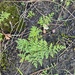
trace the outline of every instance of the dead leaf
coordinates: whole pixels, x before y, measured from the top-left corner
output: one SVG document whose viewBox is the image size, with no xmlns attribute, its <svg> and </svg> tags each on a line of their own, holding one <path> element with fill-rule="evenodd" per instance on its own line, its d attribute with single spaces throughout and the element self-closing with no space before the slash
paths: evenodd
<svg viewBox="0 0 75 75">
<path fill-rule="evenodd" d="M 3 34 L 5 35 L 5 39 L 8 40 L 12 37 L 11 34 Z"/>
</svg>

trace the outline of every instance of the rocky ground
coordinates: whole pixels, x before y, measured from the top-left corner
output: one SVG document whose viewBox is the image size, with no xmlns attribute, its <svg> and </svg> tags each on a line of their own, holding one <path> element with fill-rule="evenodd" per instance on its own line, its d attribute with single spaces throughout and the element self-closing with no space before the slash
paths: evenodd
<svg viewBox="0 0 75 75">
<path fill-rule="evenodd" d="M 21 25 L 19 32 L 18 29 L 19 26 L 18 25 L 14 33 L 11 32 L 12 36 L 10 40 L 4 40 L 2 43 L 2 49 L 4 53 L 5 57 L 3 57 L 3 58 L 7 59 L 2 62 L 5 62 L 5 69 L 2 65 L 1 70 L 2 75 L 21 75 L 17 70 L 18 67 L 22 72 L 25 75 L 42 75 L 40 74 L 44 71 L 42 70 L 47 70 L 48 74 L 49 75 L 74 75 L 75 71 L 75 2 L 71 2 L 69 6 L 66 6 L 65 1 L 62 3 L 59 1 L 42 1 L 38 2 L 33 2 L 31 3 L 25 2 L 24 1 L 25 5 L 21 5 L 21 2 L 19 2 L 18 6 L 20 6 L 20 10 L 21 10 L 20 14 L 21 20 L 23 17 L 24 21 L 23 22 L 25 26 L 23 29 Z M 43 62 L 43 66 L 38 66 L 37 70 L 30 62 L 29 64 L 26 60 L 24 63 L 20 63 L 19 61 L 20 59 L 18 55 L 19 51 L 19 50 L 16 49 L 17 43 L 16 45 L 16 40 L 19 38 L 27 38 L 28 35 L 30 30 L 31 26 L 36 26 L 40 27 L 38 23 L 37 25 L 37 22 L 40 16 L 49 14 L 49 13 L 53 12 L 54 12 L 54 15 L 52 21 L 48 26 L 49 26 L 49 28 L 45 34 L 44 33 L 42 34 L 44 39 L 48 42 L 56 43 L 58 42 L 66 45 L 66 49 L 60 52 L 53 58 L 49 57 L 48 59 L 44 59 Z M 30 18 L 27 17 L 27 15 L 30 10 L 34 12 L 36 15 Z M 46 66 L 50 66 L 50 70 L 48 67 Z M 53 66 L 53 67 L 51 66 L 52 64 Z M 46 75 L 45 73 L 44 75 Z"/>
</svg>

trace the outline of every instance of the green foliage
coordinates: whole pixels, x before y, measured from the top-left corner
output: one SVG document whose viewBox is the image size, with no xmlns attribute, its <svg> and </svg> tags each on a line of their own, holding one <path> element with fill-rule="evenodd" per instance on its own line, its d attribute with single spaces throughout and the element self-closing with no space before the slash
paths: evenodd
<svg viewBox="0 0 75 75">
<path fill-rule="evenodd" d="M 58 74 L 53 74 L 56 75 L 60 75 Z"/>
<path fill-rule="evenodd" d="M 65 2 L 66 6 L 69 6 L 72 0 L 66 0 Z"/>
<path fill-rule="evenodd" d="M 24 2 L 20 2 L 22 3 L 20 4 L 24 6 L 26 4 Z"/>
<path fill-rule="evenodd" d="M 3 35 L 4 34 L 0 33 L 0 41 L 4 40 L 3 39 L 2 37 Z"/>
<path fill-rule="evenodd" d="M 20 75 L 24 75 L 23 74 L 19 68 L 16 68 L 17 70 L 20 74 Z"/>
<path fill-rule="evenodd" d="M 61 50 L 65 48 L 66 48 L 66 47 L 58 44 L 54 45 L 51 43 L 49 47 L 49 52 L 51 57 L 55 57 L 53 56 L 56 54 Z"/>
<path fill-rule="evenodd" d="M 0 52 L 0 64 L 1 70 L 6 70 L 8 68 L 6 68 L 9 64 L 6 57 L 8 56 L 4 53 L 6 52 Z"/>
<path fill-rule="evenodd" d="M 41 75 L 48 75 L 47 70 L 44 70 Z"/>
<path fill-rule="evenodd" d="M 28 40 L 29 38 L 31 40 L 32 38 L 35 42 L 35 38 L 36 40 L 40 38 L 41 36 L 39 33 L 43 31 L 37 28 L 38 27 L 33 26 L 31 29 L 29 36 Z"/>
<path fill-rule="evenodd" d="M 3 23 L 4 20 L 9 18 L 10 14 L 10 13 L 5 12 L 2 11 L 1 15 L 0 13 L 0 26 L 2 21 Z M 4 40 L 3 39 L 2 37 L 3 35 L 4 34 L 0 33 L 0 41 Z M 8 26 L 8 24 L 6 23 L 4 24 Z M 1 25 L 0 28 L 2 27 Z"/>
<path fill-rule="evenodd" d="M 8 18 L 10 15 L 10 13 L 5 12 L 1 11 L 3 12 L 0 14 L 0 24 L 3 20 L 4 22 L 4 19 L 8 19 Z"/>
<path fill-rule="evenodd" d="M 41 75 L 57 75 L 59 74 L 48 74 L 47 71 L 48 70 L 44 70 Z"/>
<path fill-rule="evenodd" d="M 49 23 L 50 23 L 52 18 L 54 14 L 55 13 L 51 13 L 46 16 L 41 16 L 39 19 L 38 24 L 39 24 L 44 27 L 47 25 L 49 25 Z"/>
<path fill-rule="evenodd" d="M 75 0 L 65 0 L 65 6 L 68 7 L 71 3 L 71 2 Z M 61 2 L 64 2 L 64 0 L 61 0 Z"/>
<path fill-rule="evenodd" d="M 48 43 L 44 40 L 43 40 L 41 35 L 40 34 L 41 30 L 34 26 L 33 26 L 30 31 L 30 33 L 28 39 L 18 39 L 17 41 L 17 45 L 18 43 L 17 47 L 20 51 L 21 53 L 19 55 L 21 58 L 20 62 L 24 62 L 22 61 L 27 60 L 29 62 L 31 62 L 37 69 L 38 63 L 42 66 L 42 63 L 44 62 L 42 62 L 45 56 L 46 58 L 47 59 L 49 55 L 52 57 L 54 57 L 55 53 L 56 54 L 61 50 L 65 48 L 65 46 L 59 45 L 53 45 L 52 42 L 49 46 Z"/>
<path fill-rule="evenodd" d="M 56 64 L 54 63 L 52 64 L 50 65 L 52 66 L 49 66 L 42 71 L 40 75 L 58 75 L 57 73 L 53 74 L 52 74 L 52 70 L 56 68 Z"/>
<path fill-rule="evenodd" d="M 29 18 L 31 18 L 36 15 L 35 14 L 33 11 L 29 11 L 27 17 Z"/>
<path fill-rule="evenodd" d="M 10 32 L 12 28 L 10 27 L 13 27 L 15 24 L 19 19 L 19 12 L 21 12 L 17 9 L 20 9 L 15 5 L 17 4 L 15 4 L 10 1 L 11 2 L 6 2 L 2 1 L 1 3 L 0 1 L 0 11 L 3 13 L 0 13 L 1 14 L 0 17 L 0 28 L 2 28 L 2 30 L 6 32 Z M 16 13 L 15 14 L 15 12 L 16 12 Z M 2 16 L 1 17 L 1 15 L 2 15 Z M 1 21 L 2 21 L 2 22 L 1 23 Z M 16 26 L 17 26 L 17 25 L 16 24 Z M 15 29 L 16 29 L 16 28 L 15 27 Z"/>
</svg>

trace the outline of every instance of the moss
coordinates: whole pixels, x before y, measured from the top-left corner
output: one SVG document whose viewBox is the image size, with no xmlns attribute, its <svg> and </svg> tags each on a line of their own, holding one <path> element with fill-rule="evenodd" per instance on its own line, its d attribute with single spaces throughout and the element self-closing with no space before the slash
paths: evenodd
<svg viewBox="0 0 75 75">
<path fill-rule="evenodd" d="M 5 32 L 10 32 L 11 30 L 11 26 L 13 27 L 19 19 L 19 14 L 18 10 L 19 10 L 17 6 L 10 2 L 1 2 L 0 5 L 0 12 L 2 12 L 2 11 L 10 13 L 10 14 L 9 18 L 4 20 L 0 25 Z M 11 21 L 11 24 L 10 23 Z"/>
<path fill-rule="evenodd" d="M 9 64 L 7 60 L 5 52 L 1 52 L 0 55 L 1 59 L 0 57 L 0 69 L 2 70 L 6 70 L 6 68 Z"/>
</svg>

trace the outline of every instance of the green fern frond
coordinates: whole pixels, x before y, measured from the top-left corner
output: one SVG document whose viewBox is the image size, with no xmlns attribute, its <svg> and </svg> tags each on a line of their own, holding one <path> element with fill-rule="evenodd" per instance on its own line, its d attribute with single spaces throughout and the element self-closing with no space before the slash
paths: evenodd
<svg viewBox="0 0 75 75">
<path fill-rule="evenodd" d="M 1 11 L 3 12 L 0 14 L 0 24 L 3 20 L 4 22 L 4 19 L 8 19 L 8 18 L 10 15 L 10 13 L 5 12 Z"/>
<path fill-rule="evenodd" d="M 41 16 L 39 19 L 38 24 L 44 27 L 45 27 L 47 24 L 48 26 L 51 21 L 54 14 L 53 12 L 51 13 L 46 16 Z"/>
<path fill-rule="evenodd" d="M 49 46 L 48 44 L 44 39 L 43 41 L 42 36 L 39 40 L 39 37 L 42 35 L 38 34 L 42 31 L 41 30 L 34 26 L 31 28 L 31 29 L 28 39 L 19 39 L 15 42 L 17 42 L 17 47 L 20 51 L 21 53 L 19 55 L 21 58 L 21 62 L 25 61 L 23 60 L 28 60 L 26 61 L 31 62 L 37 69 L 38 63 L 42 66 L 43 62 L 43 59 L 46 58 L 46 60 L 49 56 L 50 55 L 52 57 L 54 57 L 55 53 L 56 54 L 61 50 L 67 47 L 65 47 L 65 46 L 57 44 L 58 45 L 53 45 L 52 42 Z"/>
</svg>

